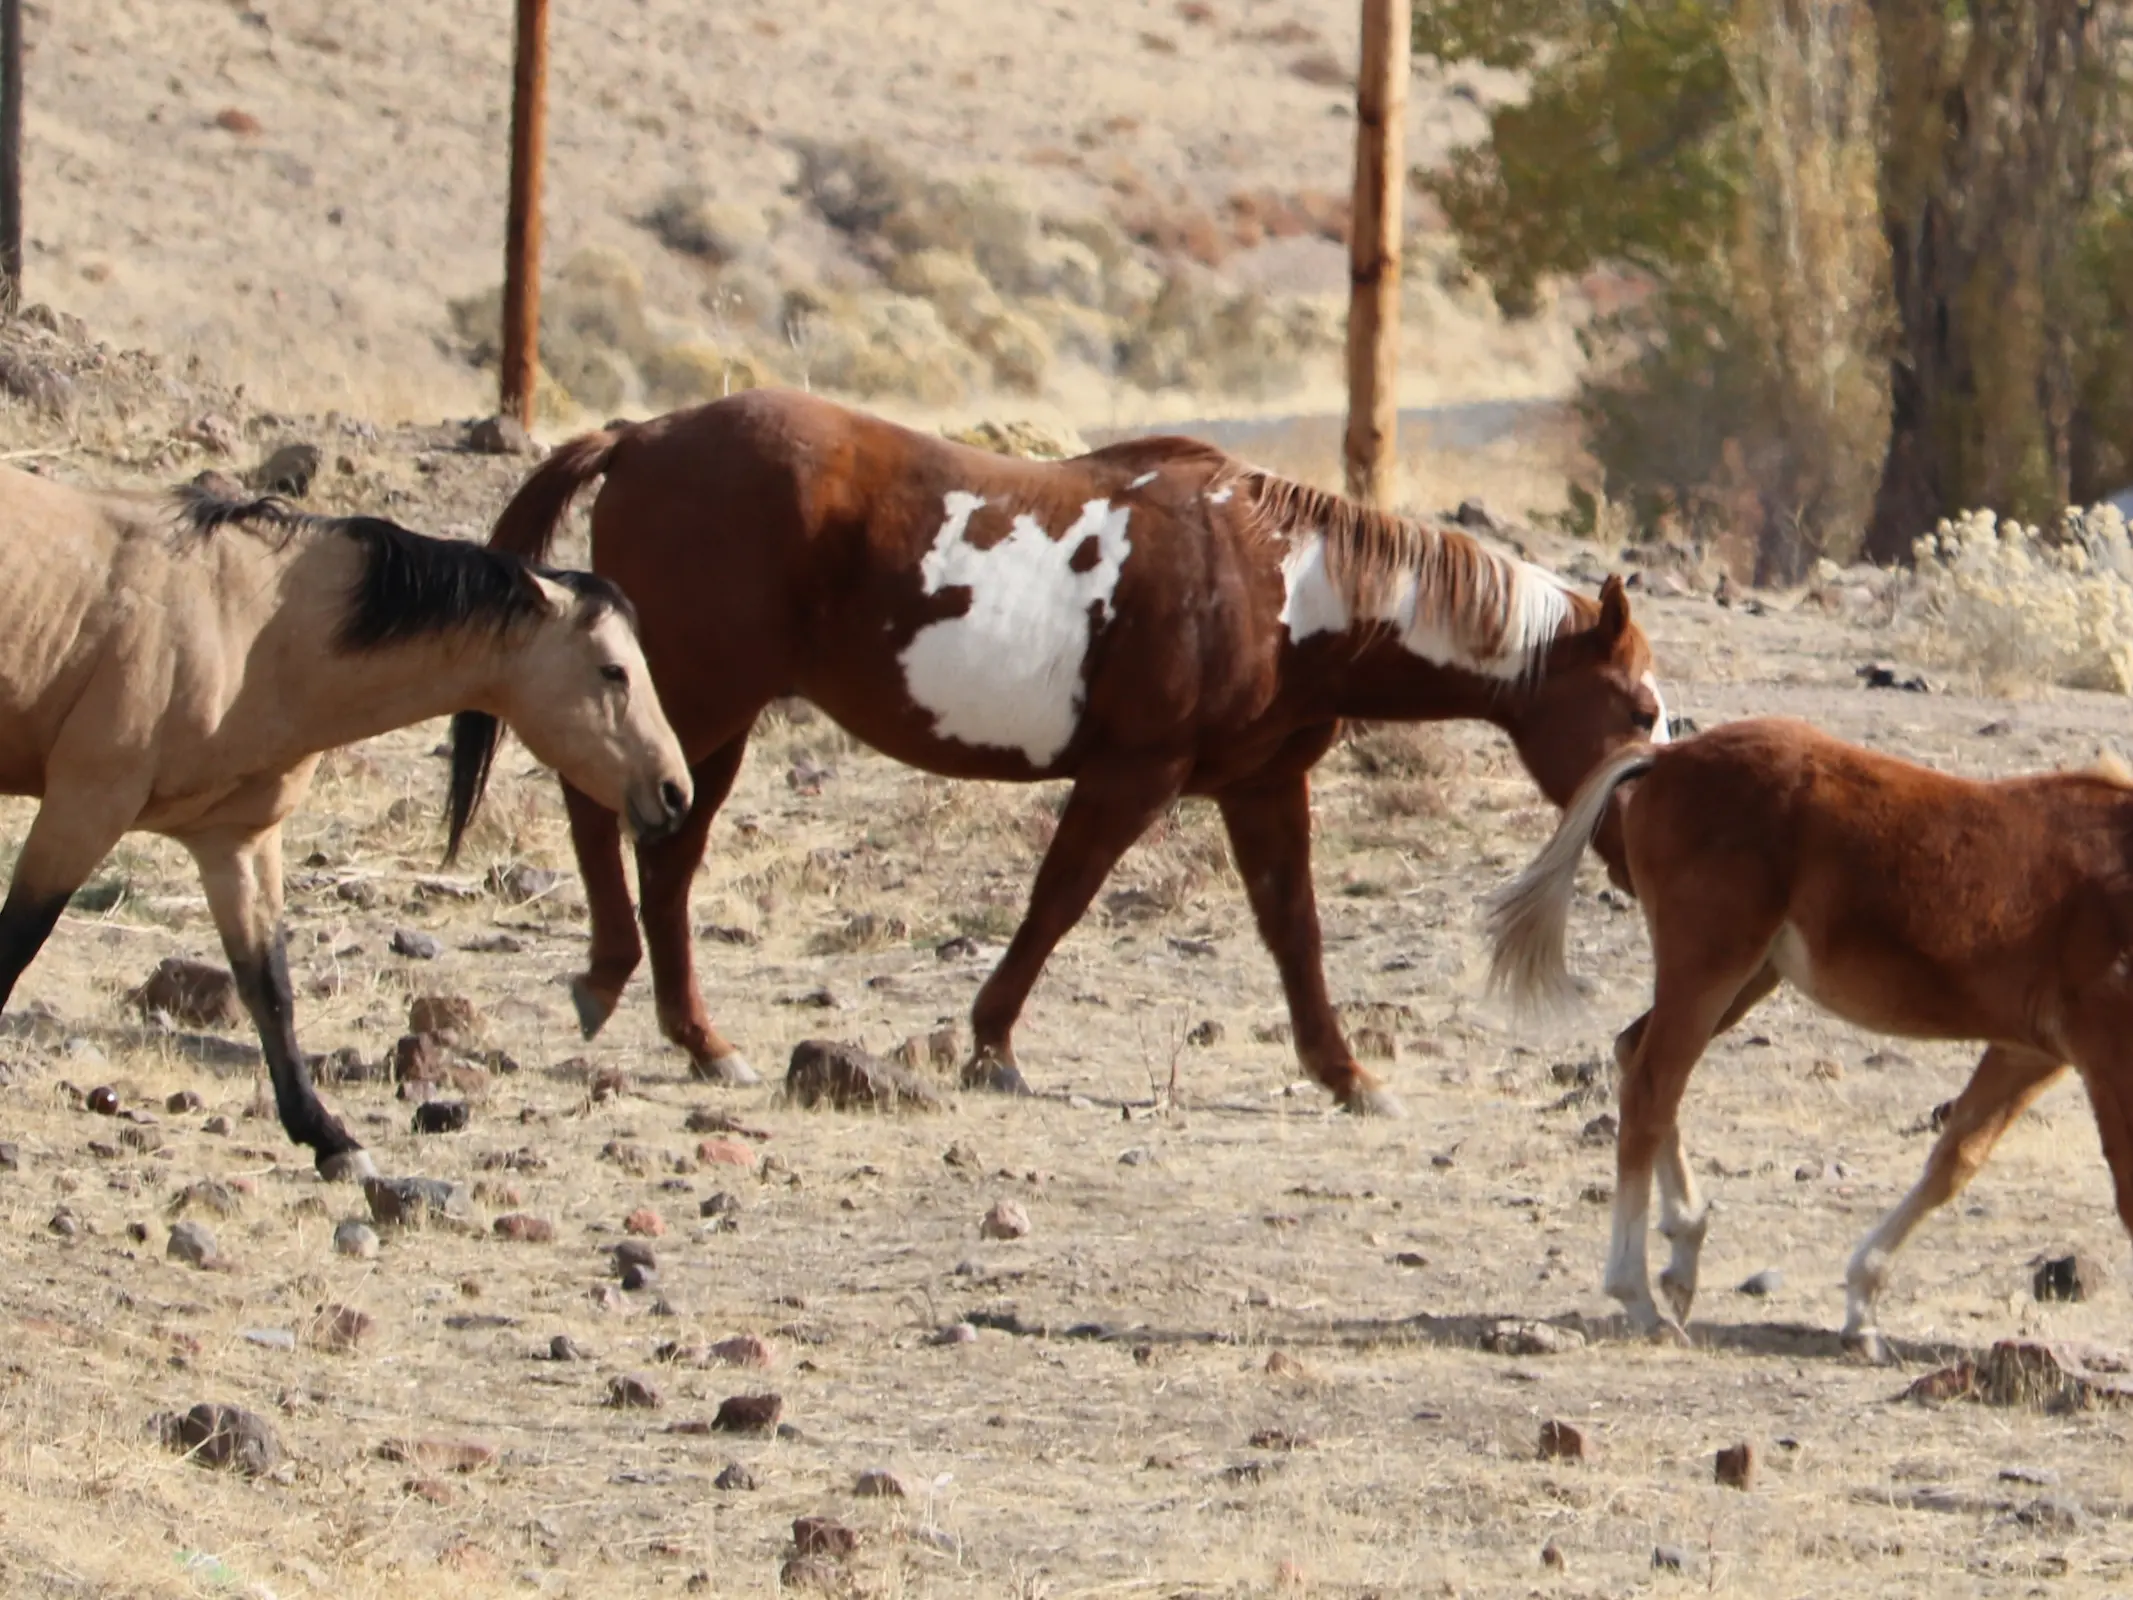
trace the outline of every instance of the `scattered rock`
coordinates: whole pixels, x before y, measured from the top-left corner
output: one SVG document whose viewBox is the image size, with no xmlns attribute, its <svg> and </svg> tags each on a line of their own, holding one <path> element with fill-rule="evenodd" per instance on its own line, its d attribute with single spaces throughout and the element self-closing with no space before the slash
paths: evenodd
<svg viewBox="0 0 2133 1600">
<path fill-rule="evenodd" d="M 472 1198 L 465 1185 L 442 1180 L 416 1177 L 385 1178 L 365 1177 L 362 1184 L 374 1222 L 381 1226 L 420 1228 L 435 1218 L 464 1223 L 473 1220 Z"/>
<path fill-rule="evenodd" d="M 1587 1342 L 1582 1332 L 1542 1322 L 1509 1320 L 1495 1324 L 1482 1339 L 1483 1348 L 1501 1355 L 1522 1356 L 1562 1354 L 1584 1348 Z"/>
<path fill-rule="evenodd" d="M 1589 1146 L 1611 1145 L 1616 1141 L 1619 1130 L 1617 1118 L 1611 1113 L 1604 1112 L 1589 1120 L 1580 1131 L 1580 1143 Z"/>
<path fill-rule="evenodd" d="M 944 1103 L 940 1094 L 914 1074 L 851 1044 L 812 1038 L 797 1045 L 791 1055 L 786 1082 L 786 1096 L 797 1105 L 810 1108 L 825 1102 L 837 1109 L 937 1109 Z"/>
<path fill-rule="evenodd" d="M 796 1555 L 786 1559 L 780 1567 L 779 1581 L 782 1588 L 804 1593 L 839 1595 L 846 1593 L 850 1588 L 843 1569 L 838 1563 L 821 1556 Z"/>
<path fill-rule="evenodd" d="M 930 1335 L 927 1342 L 939 1346 L 948 1346 L 976 1343 L 979 1333 L 974 1325 L 965 1320 L 940 1327 Z"/>
<path fill-rule="evenodd" d="M 602 1103 L 619 1098 L 630 1091 L 631 1083 L 628 1074 L 620 1067 L 608 1066 L 598 1070 L 589 1081 L 589 1096 L 594 1103 Z"/>
<path fill-rule="evenodd" d="M 2033 1297 L 2040 1302 L 2082 1302 L 2087 1296 L 2088 1288 L 2095 1280 L 2094 1270 L 2078 1254 L 2043 1260 L 2037 1264 L 2033 1278 Z"/>
<path fill-rule="evenodd" d="M 283 1351 L 293 1351 L 296 1345 L 296 1339 L 293 1332 L 283 1329 L 243 1329 L 241 1335 L 245 1341 L 259 1347 Z"/>
<path fill-rule="evenodd" d="M 241 109 L 232 107 L 219 110 L 213 119 L 213 125 L 220 130 L 243 136 L 255 136 L 262 132 L 262 125 L 257 117 Z"/>
<path fill-rule="evenodd" d="M 1783 1284 L 1784 1276 L 1780 1269 L 1768 1268 L 1753 1274 L 1739 1285 L 1738 1292 L 1753 1297 L 1766 1297 L 1777 1292 Z"/>
<path fill-rule="evenodd" d="M 176 1025 L 199 1028 L 236 1027 L 245 1020 L 232 975 L 223 967 L 172 956 L 161 961 L 146 981 L 126 995 L 127 1002 L 148 1018 L 160 1012 Z"/>
<path fill-rule="evenodd" d="M 417 1107 L 412 1120 L 412 1132 L 421 1135 L 433 1135 L 465 1131 L 469 1123 L 470 1109 L 466 1101 L 428 1101 Z"/>
<path fill-rule="evenodd" d="M 334 1235 L 334 1249 L 341 1255 L 361 1260 L 372 1260 L 378 1256 L 380 1249 L 379 1236 L 369 1225 L 359 1220 L 349 1219 L 337 1224 Z"/>
<path fill-rule="evenodd" d="M 1855 673 L 1866 689 L 1893 689 L 1918 693 L 1933 693 L 1937 687 L 1923 674 L 1905 672 L 1902 668 L 1887 662 L 1871 662 L 1856 668 Z"/>
<path fill-rule="evenodd" d="M 2121 1354 L 2071 1342 L 2000 1340 L 1979 1361 L 1964 1360 L 1921 1377 L 1906 1388 L 1898 1398 L 1915 1401 L 1971 1400 L 1991 1405 L 2053 1412 L 2133 1403 L 2133 1362 Z"/>
<path fill-rule="evenodd" d="M 227 1137 L 233 1132 L 234 1125 L 228 1116 L 220 1114 L 207 1118 L 202 1126 L 202 1132 L 209 1135 Z"/>
<path fill-rule="evenodd" d="M 550 1360 L 561 1362 L 573 1362 L 585 1359 L 584 1353 L 567 1334 L 557 1334 L 551 1338 L 548 1355 Z"/>
<path fill-rule="evenodd" d="M 382 1459 L 421 1467 L 431 1471 L 467 1474 L 495 1465 L 499 1458 L 498 1446 L 481 1440 L 425 1437 L 392 1439 L 378 1445 L 376 1454 Z"/>
<path fill-rule="evenodd" d="M 531 437 L 516 417 L 499 414 L 476 420 L 467 426 L 464 446 L 472 453 L 502 456 L 529 456 L 537 453 Z"/>
<path fill-rule="evenodd" d="M 167 1257 L 201 1268 L 211 1268 L 219 1264 L 221 1258 L 214 1235 L 204 1224 L 189 1219 L 178 1222 L 172 1227 L 166 1249 Z"/>
<path fill-rule="evenodd" d="M 723 1491 L 751 1491 L 757 1488 L 756 1480 L 747 1467 L 737 1462 L 729 1462 L 713 1479 L 714 1487 Z"/>
<path fill-rule="evenodd" d="M 664 1236 L 667 1227 L 658 1211 L 648 1207 L 641 1207 L 627 1214 L 623 1222 L 624 1231 L 634 1236 L 654 1238 Z"/>
<path fill-rule="evenodd" d="M 538 1244 L 554 1243 L 556 1232 L 553 1222 L 545 1218 L 525 1213 L 510 1213 L 497 1217 L 491 1226 L 495 1237 L 512 1242 Z"/>
<path fill-rule="evenodd" d="M 19 1170 L 20 1162 L 19 1146 L 12 1142 L 0 1141 L 0 1171 L 12 1172 Z"/>
<path fill-rule="evenodd" d="M 782 1412 L 782 1396 L 773 1392 L 732 1396 L 722 1401 L 712 1423 L 713 1430 L 725 1432 L 760 1433 L 771 1431 L 777 1424 Z"/>
<path fill-rule="evenodd" d="M 115 1089 L 107 1084 L 90 1089 L 83 1103 L 90 1112 L 105 1116 L 116 1116 L 120 1109 L 120 1101 Z"/>
<path fill-rule="evenodd" d="M 201 1097 L 194 1091 L 188 1089 L 171 1093 L 166 1099 L 166 1112 L 173 1115 L 185 1114 L 199 1110 L 203 1104 Z"/>
<path fill-rule="evenodd" d="M 624 1374 L 613 1377 L 609 1382 L 607 1404 L 612 1407 L 623 1409 L 655 1409 L 664 1404 L 661 1395 L 646 1377 L 635 1374 Z"/>
<path fill-rule="evenodd" d="M 906 1485 L 890 1470 L 875 1468 L 861 1472 L 855 1482 L 853 1492 L 859 1497 L 904 1499 L 909 1497 Z"/>
<path fill-rule="evenodd" d="M 393 953 L 410 959 L 428 961 L 437 959 L 442 955 L 444 946 L 438 938 L 421 930 L 398 928 L 391 935 L 390 948 Z"/>
<path fill-rule="evenodd" d="M 986 1213 L 980 1224 L 980 1237 L 993 1240 L 1012 1240 L 1026 1237 L 1031 1230 L 1031 1222 L 1025 1209 L 1018 1203 L 1011 1201 L 998 1201 Z"/>
<path fill-rule="evenodd" d="M 1224 1036 L 1224 1027 L 1217 1019 L 1204 1019 L 1186 1034 L 1186 1044 L 1199 1048 L 1211 1048 L 1220 1043 Z"/>
<path fill-rule="evenodd" d="M 1540 1425 L 1538 1453 L 1541 1460 L 1583 1461 L 1586 1457 L 1586 1442 L 1582 1431 L 1575 1426 L 1566 1422 L 1551 1420 Z"/>
<path fill-rule="evenodd" d="M 655 1267 L 632 1263 L 623 1267 L 620 1276 L 620 1286 L 626 1292 L 639 1292 L 656 1287 L 659 1278 Z"/>
<path fill-rule="evenodd" d="M 696 1151 L 696 1159 L 701 1166 L 729 1166 L 753 1170 L 757 1164 L 757 1156 L 754 1150 L 733 1139 L 712 1139 L 699 1142 Z"/>
<path fill-rule="evenodd" d="M 1553 1570 L 1563 1570 L 1566 1565 L 1564 1553 L 1554 1539 L 1550 1539 L 1543 1546 L 1540 1553 L 1541 1564 L 1545 1568 Z"/>
<path fill-rule="evenodd" d="M 319 1313 L 309 1331 L 310 1340 L 317 1348 L 332 1353 L 353 1353 L 367 1343 L 375 1330 L 375 1321 L 370 1315 L 357 1308 L 343 1305 L 327 1305 L 319 1308 Z"/>
<path fill-rule="evenodd" d="M 261 493 L 299 499 L 307 495 L 321 465 L 321 452 L 315 445 L 292 440 L 278 447 L 248 475 L 249 484 Z"/>
<path fill-rule="evenodd" d="M 1714 1477 L 1717 1484 L 1743 1491 L 1750 1489 L 1753 1485 L 1757 1469 L 1757 1456 L 1752 1443 L 1745 1441 L 1718 1451 L 1715 1458 Z"/>
<path fill-rule="evenodd" d="M 267 1421 L 253 1413 L 224 1403 L 207 1402 L 195 1405 L 185 1412 L 166 1414 L 155 1419 L 155 1427 L 166 1447 L 189 1454 L 199 1464 L 219 1468 L 228 1467 L 254 1476 L 271 1472 L 281 1459 L 281 1445 Z"/>
<path fill-rule="evenodd" d="M 799 1555 L 827 1556 L 841 1560 L 855 1553 L 860 1539 L 855 1531 L 831 1519 L 817 1516 L 802 1516 L 793 1522 L 793 1541 Z"/>
<path fill-rule="evenodd" d="M 775 1352 L 761 1337 L 750 1334 L 733 1336 L 715 1343 L 709 1349 L 707 1358 L 712 1364 L 753 1369 L 768 1369 L 775 1364 Z"/>
<path fill-rule="evenodd" d="M 82 1224 L 69 1207 L 61 1206 L 50 1217 L 47 1224 L 48 1231 L 61 1238 L 75 1238 L 82 1232 Z"/>
<path fill-rule="evenodd" d="M 741 1203 L 738 1197 L 730 1192 L 718 1191 L 704 1199 L 699 1206 L 699 1215 L 703 1218 L 716 1218 L 736 1216 L 741 1209 Z"/>
<path fill-rule="evenodd" d="M 429 994 L 413 998 L 409 1003 L 408 1028 L 411 1033 L 429 1033 L 448 1043 L 473 1037 L 482 1030 L 482 1017 L 474 1003 L 464 996 Z"/>
<path fill-rule="evenodd" d="M 1658 1545 L 1653 1548 L 1651 1565 L 1656 1571 L 1681 1572 L 1686 1564 L 1686 1553 L 1678 1547 L 1669 1545 Z"/>
</svg>

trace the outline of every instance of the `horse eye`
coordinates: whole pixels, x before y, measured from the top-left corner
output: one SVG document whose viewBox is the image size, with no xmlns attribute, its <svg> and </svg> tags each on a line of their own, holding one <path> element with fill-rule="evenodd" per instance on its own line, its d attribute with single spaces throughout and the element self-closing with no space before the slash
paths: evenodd
<svg viewBox="0 0 2133 1600">
<path fill-rule="evenodd" d="M 1634 712 L 1631 719 L 1634 726 L 1640 729 L 1649 731 L 1655 728 L 1657 724 L 1657 712 L 1641 710 Z"/>
<path fill-rule="evenodd" d="M 626 685 L 629 680 L 628 669 L 623 665 L 609 662 L 600 668 L 603 679 L 620 684 Z"/>
</svg>

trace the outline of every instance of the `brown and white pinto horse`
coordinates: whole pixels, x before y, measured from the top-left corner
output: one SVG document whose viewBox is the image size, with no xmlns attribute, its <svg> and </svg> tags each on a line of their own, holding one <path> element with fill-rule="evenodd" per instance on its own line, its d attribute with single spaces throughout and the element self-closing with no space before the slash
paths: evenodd
<svg viewBox="0 0 2133 1600">
<path fill-rule="evenodd" d="M 1878 1360 L 1875 1303 L 1894 1255 L 1919 1222 L 1966 1187 L 2004 1131 L 2071 1063 L 2088 1089 L 2124 1223 L 2133 1230 L 2133 792 L 2122 767 L 1979 783 L 1846 744 L 1792 719 L 1748 719 L 1657 750 L 1623 749 L 1593 773 L 1536 861 L 1491 901 L 1492 978 L 1524 1002 L 1551 1002 L 1566 993 L 1562 940 L 1579 856 L 1623 783 L 1636 782 L 1618 813 L 1630 878 L 1648 922 L 1655 968 L 1654 1004 L 1615 1040 L 1622 1075 L 1613 1243 L 1604 1285 L 1643 1330 L 1679 1332 L 1693 1300 L 1707 1219 L 1681 1145 L 1676 1114 L 1689 1075 L 1711 1037 L 1733 1025 L 1782 981 L 1856 1026 L 1905 1037 L 1987 1041 L 1968 1085 L 1943 1111 L 1942 1130 L 1919 1182 L 1861 1243 L 1847 1270 L 1847 1345 Z M 1644 1254 L 1654 1161 L 1671 1262 L 1660 1278 L 1674 1317 L 1653 1302 Z"/>
<path fill-rule="evenodd" d="M 1347 719 L 1484 718 L 1505 729 L 1543 790 L 1560 805 L 1602 758 L 1663 720 L 1648 649 L 1617 579 L 1595 601 L 1459 532 L 1379 513 L 1245 466 L 1209 445 L 1173 437 L 1123 442 L 1062 463 L 1009 459 L 945 441 L 795 391 L 761 390 L 567 441 L 534 471 L 498 519 L 490 544 L 529 559 L 546 550 L 578 491 L 604 474 L 592 512 L 592 565 L 634 598 L 651 671 L 693 767 L 697 802 L 678 834 L 637 851 L 660 1025 L 707 1080 L 755 1081 L 705 1013 L 691 966 L 688 888 L 759 711 L 775 697 L 803 695 L 863 742 L 909 765 L 953 778 L 1075 780 L 1018 932 L 975 1000 L 965 1084 L 1022 1091 L 1010 1033 L 1048 954 L 1081 917 L 1117 859 L 1179 795 L 1211 796 L 1220 808 L 1261 934 L 1279 964 L 1301 1063 L 1352 1111 L 1398 1110 L 1345 1043 L 1326 993 L 1309 862 L 1308 774 Z M 573 990 L 587 1036 L 604 1025 L 641 956 L 613 816 L 566 787 L 572 833 L 593 916 L 590 965 Z"/>
</svg>

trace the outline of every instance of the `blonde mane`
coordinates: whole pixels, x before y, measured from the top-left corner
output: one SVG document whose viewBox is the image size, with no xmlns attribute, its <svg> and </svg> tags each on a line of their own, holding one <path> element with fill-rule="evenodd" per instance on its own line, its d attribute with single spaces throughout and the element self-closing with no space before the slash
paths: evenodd
<svg viewBox="0 0 2133 1600">
<path fill-rule="evenodd" d="M 1552 574 L 1531 563 L 1492 551 L 1464 531 L 1363 506 L 1341 496 L 1253 468 L 1242 468 L 1232 478 L 1254 531 L 1287 541 L 1291 608 L 1283 614 L 1295 637 L 1342 629 L 1361 619 L 1393 627 L 1409 650 L 1432 660 L 1506 678 L 1521 678 L 1538 671 L 1549 643 L 1575 626 L 1589 625 L 1597 614 L 1597 603 L 1574 593 Z M 1323 581 L 1316 615 L 1296 615 L 1304 582 Z"/>
</svg>

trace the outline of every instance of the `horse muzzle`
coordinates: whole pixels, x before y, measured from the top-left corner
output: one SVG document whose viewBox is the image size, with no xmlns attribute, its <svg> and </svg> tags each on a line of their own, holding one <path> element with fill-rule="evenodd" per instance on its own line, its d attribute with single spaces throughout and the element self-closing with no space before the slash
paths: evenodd
<svg viewBox="0 0 2133 1600">
<path fill-rule="evenodd" d="M 661 782 L 648 794 L 632 794 L 626 802 L 627 816 L 634 836 L 639 843 L 651 843 L 665 838 L 677 831 L 690 812 L 692 797 L 687 784 L 669 779 Z"/>
</svg>

